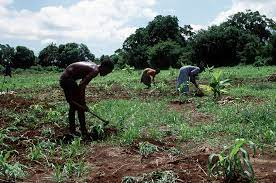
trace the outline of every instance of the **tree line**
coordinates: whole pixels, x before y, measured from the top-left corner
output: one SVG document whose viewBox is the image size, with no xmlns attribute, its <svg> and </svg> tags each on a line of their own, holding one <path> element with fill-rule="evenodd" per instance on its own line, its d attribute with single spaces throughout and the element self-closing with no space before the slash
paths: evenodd
<svg viewBox="0 0 276 183">
<path fill-rule="evenodd" d="M 276 65 L 276 24 L 274 20 L 262 15 L 257 11 L 248 10 L 244 12 L 239 12 L 231 16 L 224 22 L 219 25 L 210 26 L 207 30 L 199 30 L 196 33 L 190 25 L 179 26 L 178 17 L 169 15 L 167 16 L 158 15 L 145 27 L 139 28 L 123 42 L 122 48 L 116 50 L 112 56 L 104 55 L 99 58 L 95 58 L 95 56 L 88 48 L 85 44 L 70 43 L 58 45 L 52 43 L 39 52 L 38 58 L 35 56 L 33 51 L 23 46 L 18 46 L 15 48 L 5 45 L 0 44 L 0 64 L 4 65 L 6 61 L 10 61 L 13 68 L 28 68 L 34 65 L 65 67 L 72 63 L 83 60 L 90 60 L 98 63 L 104 59 L 111 59 L 117 67 L 122 68 L 128 65 L 137 68 L 154 67 L 164 69 L 171 67 L 179 68 L 183 65 L 191 64 L 196 65 L 201 62 L 209 65 L 220 66 L 233 66 L 239 64 L 253 64 L 258 66 L 267 65 Z"/>
</svg>

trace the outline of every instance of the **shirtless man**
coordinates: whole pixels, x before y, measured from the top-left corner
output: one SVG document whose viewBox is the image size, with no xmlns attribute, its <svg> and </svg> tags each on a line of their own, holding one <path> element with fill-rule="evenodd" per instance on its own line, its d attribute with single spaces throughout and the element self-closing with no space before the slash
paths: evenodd
<svg viewBox="0 0 276 183">
<path fill-rule="evenodd" d="M 157 74 L 161 72 L 159 71 L 161 70 L 157 69 L 146 68 L 145 70 L 144 68 L 141 78 L 141 82 L 145 84 L 149 88 L 151 87 L 151 83 L 154 82 L 154 79 Z"/>
<path fill-rule="evenodd" d="M 96 65 L 95 63 L 91 62 L 77 62 L 72 64 L 67 67 L 63 73 L 60 78 L 60 86 L 63 88 L 66 100 L 69 104 L 69 128 L 70 132 L 74 134 L 76 133 L 75 118 L 75 113 L 77 110 L 80 124 L 80 129 L 83 136 L 86 136 L 88 133 L 86 127 L 85 120 L 85 116 L 84 112 L 89 110 L 86 104 L 85 99 L 85 89 L 89 82 L 99 74 L 103 77 L 113 71 L 114 65 L 110 60 L 103 60 L 100 65 Z M 81 108 L 73 103 L 79 103 L 84 108 Z M 76 80 L 80 80 L 79 84 L 77 84 Z"/>
</svg>

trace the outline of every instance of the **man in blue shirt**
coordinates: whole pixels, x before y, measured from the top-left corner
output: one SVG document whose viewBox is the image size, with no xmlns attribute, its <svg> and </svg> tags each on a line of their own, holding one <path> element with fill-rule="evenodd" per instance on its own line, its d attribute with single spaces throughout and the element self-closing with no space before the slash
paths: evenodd
<svg viewBox="0 0 276 183">
<path fill-rule="evenodd" d="M 176 89 L 177 91 L 185 93 L 188 93 L 189 91 L 189 81 L 190 81 L 194 84 L 197 89 L 199 89 L 198 85 L 196 81 L 196 77 L 199 76 L 197 75 L 203 71 L 203 66 L 202 68 L 194 66 L 182 66 L 179 71 L 179 75 L 177 79 Z M 180 89 L 182 87 L 183 84 L 183 89 Z"/>
</svg>

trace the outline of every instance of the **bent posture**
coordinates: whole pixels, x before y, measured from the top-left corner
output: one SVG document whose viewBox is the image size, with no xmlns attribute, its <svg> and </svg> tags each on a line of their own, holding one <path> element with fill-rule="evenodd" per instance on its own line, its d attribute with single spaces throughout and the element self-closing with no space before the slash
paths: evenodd
<svg viewBox="0 0 276 183">
<path fill-rule="evenodd" d="M 63 88 L 66 100 L 69 104 L 69 128 L 71 133 L 76 133 L 75 118 L 75 113 L 77 110 L 80 125 L 80 129 L 83 136 L 87 135 L 87 131 L 85 121 L 85 116 L 84 112 L 89 110 L 86 105 L 85 98 L 85 89 L 89 82 L 99 74 L 100 76 L 104 76 L 111 72 L 114 67 L 113 63 L 109 60 L 105 60 L 99 65 L 94 64 L 96 63 L 90 62 L 77 62 L 72 64 L 67 67 L 63 73 L 60 78 L 60 86 Z M 74 103 L 80 104 L 84 108 L 81 108 Z M 75 81 L 80 80 L 79 84 Z"/>
<path fill-rule="evenodd" d="M 176 86 L 177 91 L 179 91 L 179 89 L 183 83 L 183 90 L 181 90 L 181 92 L 186 93 L 190 92 L 189 91 L 189 81 L 190 81 L 194 84 L 197 89 L 199 89 L 198 85 L 196 81 L 196 77 L 199 76 L 197 75 L 203 71 L 203 68 L 198 67 L 194 66 L 184 66 L 180 68 Z"/>
<path fill-rule="evenodd" d="M 148 68 L 144 69 L 144 70 L 141 77 L 141 82 L 145 84 L 149 89 L 151 86 L 152 81 L 154 84 L 154 79 L 157 74 L 161 72 L 160 71 L 159 69 L 155 69 Z"/>
</svg>

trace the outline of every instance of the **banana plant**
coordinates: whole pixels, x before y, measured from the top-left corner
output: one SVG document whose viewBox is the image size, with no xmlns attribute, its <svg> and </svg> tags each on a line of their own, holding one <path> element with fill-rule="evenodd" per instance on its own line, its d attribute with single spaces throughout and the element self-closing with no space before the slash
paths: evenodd
<svg viewBox="0 0 276 183">
<path fill-rule="evenodd" d="M 224 89 L 231 84 L 230 83 L 231 80 L 229 79 L 222 80 L 222 71 L 216 71 L 218 72 L 213 72 L 211 77 L 212 77 L 210 82 L 209 85 L 212 91 L 213 91 L 214 97 L 215 98 L 219 97 L 221 96 L 221 92 L 222 93 L 228 92 Z"/>
</svg>

